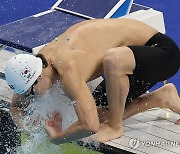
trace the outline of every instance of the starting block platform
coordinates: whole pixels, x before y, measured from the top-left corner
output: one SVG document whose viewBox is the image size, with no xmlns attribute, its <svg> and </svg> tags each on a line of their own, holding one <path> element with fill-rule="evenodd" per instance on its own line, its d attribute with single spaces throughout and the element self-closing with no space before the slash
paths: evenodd
<svg viewBox="0 0 180 154">
<path fill-rule="evenodd" d="M 162 12 L 160 12 L 148 7 L 136 4 L 131 0 L 94 0 L 90 1 L 80 0 L 76 1 L 72 0 L 59 0 L 51 9 L 41 13 L 22 19 L 0 27 L 0 44 L 16 49 L 16 51 L 20 50 L 20 52 L 24 51 L 30 53 L 35 54 L 46 44 L 47 44 L 61 34 L 71 26 L 77 23 L 82 21 L 87 20 L 98 18 L 112 18 L 125 17 L 130 18 L 139 19 L 146 22 L 157 29 L 163 33 L 165 33 L 165 28 L 164 23 L 163 16 Z"/>
<path fill-rule="evenodd" d="M 39 50 L 51 41 L 60 35 L 71 26 L 79 22 L 86 20 L 90 20 L 98 18 L 130 18 L 139 20 L 146 23 L 160 31 L 160 32 L 165 33 L 165 28 L 163 14 L 162 12 L 155 10 L 149 7 L 133 3 L 133 0 L 77 0 L 58 0 L 52 7 L 51 9 L 11 23 L 1 26 L 0 27 L 0 42 L 1 48 L 13 52 L 13 54 L 25 52 L 32 54 L 35 54 L 39 52 Z M 109 142 L 100 144 L 100 146 L 97 150 L 103 153 L 127 153 L 126 151 L 145 153 L 146 149 L 137 150 L 129 148 L 129 143 L 124 143 L 131 138 L 126 136 Z M 7 101 L 0 101 L 0 108 L 4 108 L 8 111 L 9 106 Z M 125 122 L 126 128 L 127 129 L 126 133 L 130 130 L 129 126 L 130 122 L 129 123 Z M 96 82 L 91 84 L 92 87 L 96 87 L 98 83 Z M 138 123 L 139 121 L 135 118 L 129 120 Z M 3 70 L 1 70 L 0 79 L 3 78 Z M 8 99 L 12 94 L 12 93 L 8 94 Z M 78 144 L 82 144 L 81 140 Z"/>
</svg>

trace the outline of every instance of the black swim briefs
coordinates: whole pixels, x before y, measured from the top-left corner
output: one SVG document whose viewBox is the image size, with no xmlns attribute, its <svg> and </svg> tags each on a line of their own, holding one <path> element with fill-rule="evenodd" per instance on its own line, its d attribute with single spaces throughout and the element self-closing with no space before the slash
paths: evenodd
<svg viewBox="0 0 180 154">
<path fill-rule="evenodd" d="M 144 46 L 128 46 L 132 51 L 134 55 L 136 64 L 136 66 L 133 72 L 133 74 L 128 76 L 129 77 L 130 85 L 129 93 L 127 98 L 127 102 L 130 102 L 136 98 L 143 94 L 158 82 L 165 80 L 173 76 L 179 70 L 180 64 L 180 51 L 176 43 L 167 36 L 161 33 L 157 33 L 152 37 L 149 40 Z M 106 89 L 105 85 L 105 81 L 102 81 L 98 87 L 96 89 L 93 94 L 94 97 L 96 101 L 96 102 L 98 106 L 99 104 L 107 106 Z"/>
</svg>

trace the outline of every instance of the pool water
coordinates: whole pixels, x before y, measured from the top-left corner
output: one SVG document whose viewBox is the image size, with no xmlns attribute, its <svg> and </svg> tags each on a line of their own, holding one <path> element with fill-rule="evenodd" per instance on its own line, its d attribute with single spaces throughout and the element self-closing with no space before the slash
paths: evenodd
<svg viewBox="0 0 180 154">
<path fill-rule="evenodd" d="M 90 154 L 100 154 L 100 152 L 99 152 L 85 148 L 85 147 L 80 146 L 70 143 L 68 143 L 60 145 L 54 145 L 49 142 L 49 140 L 45 140 L 40 143 L 41 144 L 36 145 L 36 147 L 32 147 L 32 149 L 24 149 L 28 147 L 25 146 L 29 140 L 29 139 L 23 132 L 21 135 L 21 148 L 19 148 L 17 153 L 20 154 L 30 154 L 28 153 L 35 154 L 62 154 L 85 154 L 83 153 Z"/>
</svg>

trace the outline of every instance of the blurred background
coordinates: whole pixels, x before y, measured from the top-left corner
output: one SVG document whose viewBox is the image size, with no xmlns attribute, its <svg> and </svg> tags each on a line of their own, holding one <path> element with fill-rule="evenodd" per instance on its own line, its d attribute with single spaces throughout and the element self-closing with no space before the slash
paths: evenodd
<svg viewBox="0 0 180 154">
<path fill-rule="evenodd" d="M 51 8 L 51 6 L 58 0 L 0 0 L 0 26 L 21 19 L 38 13 L 47 10 Z M 180 15 L 180 0 L 172 0 L 174 1 L 168 0 L 134 0 L 134 3 L 136 3 L 151 7 L 162 12 L 163 12 L 164 16 L 166 30 L 166 34 L 172 38 L 178 45 L 180 48 L 180 17 L 177 16 Z M 180 70 L 176 75 L 169 79 L 168 82 L 171 82 L 175 84 L 178 90 L 178 91 L 180 95 Z M 151 89 L 153 90 L 163 85 L 162 81 L 161 83 L 159 83 Z"/>
</svg>

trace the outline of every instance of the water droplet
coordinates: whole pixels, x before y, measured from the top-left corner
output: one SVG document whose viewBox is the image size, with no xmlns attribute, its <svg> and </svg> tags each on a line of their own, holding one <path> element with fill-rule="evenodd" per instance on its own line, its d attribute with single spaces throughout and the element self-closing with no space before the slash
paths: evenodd
<svg viewBox="0 0 180 154">
<path fill-rule="evenodd" d="M 66 36 L 66 40 L 69 41 L 70 40 L 69 37 Z"/>
</svg>

